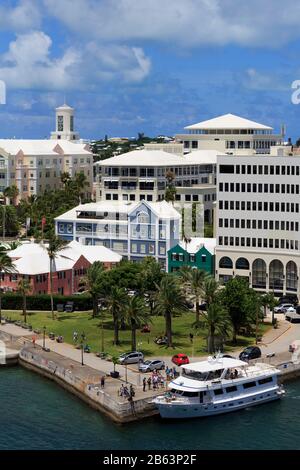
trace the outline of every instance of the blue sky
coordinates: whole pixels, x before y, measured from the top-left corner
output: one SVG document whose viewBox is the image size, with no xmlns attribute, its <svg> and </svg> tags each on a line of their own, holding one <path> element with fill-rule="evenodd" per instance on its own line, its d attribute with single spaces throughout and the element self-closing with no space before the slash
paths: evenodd
<svg viewBox="0 0 300 470">
<path fill-rule="evenodd" d="M 252 0 L 248 2 L 231 0 L 58 0 L 0 0 L 0 79 L 5 81 L 7 88 L 7 104 L 0 106 L 0 138 L 45 138 L 54 130 L 54 108 L 65 100 L 76 109 L 76 126 L 82 137 L 99 138 L 107 134 L 111 136 L 135 136 L 139 131 L 149 135 L 167 134 L 172 135 L 183 130 L 183 126 L 225 113 L 234 113 L 273 126 L 277 131 L 284 122 L 287 127 L 287 137 L 298 138 L 300 134 L 300 107 L 291 103 L 291 83 L 300 78 L 299 56 L 300 38 L 300 6 L 293 0 L 285 0 L 284 5 L 278 0 Z"/>
</svg>

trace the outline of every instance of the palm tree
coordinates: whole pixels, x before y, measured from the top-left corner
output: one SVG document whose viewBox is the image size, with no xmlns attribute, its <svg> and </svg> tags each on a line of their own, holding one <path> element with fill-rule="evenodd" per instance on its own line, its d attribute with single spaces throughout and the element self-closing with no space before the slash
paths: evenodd
<svg viewBox="0 0 300 470">
<path fill-rule="evenodd" d="M 93 308 L 93 319 L 97 315 L 98 309 L 98 301 L 100 290 L 100 284 L 101 280 L 100 279 L 104 269 L 103 264 L 99 261 L 95 261 L 87 270 L 86 276 L 82 280 L 86 288 L 92 296 Z"/>
<path fill-rule="evenodd" d="M 82 192 L 89 186 L 89 182 L 88 182 L 87 178 L 83 172 L 78 172 L 80 173 L 76 173 L 75 176 L 74 184 L 79 196 L 79 203 L 81 203 L 82 198 L 83 194 Z"/>
<path fill-rule="evenodd" d="M 215 279 L 215 278 L 210 275 L 206 275 L 204 279 L 202 293 L 202 298 L 206 303 L 208 307 L 213 303 L 214 303 L 219 289 L 220 285 Z"/>
<path fill-rule="evenodd" d="M 0 323 L 1 325 L 2 317 L 2 294 L 1 281 L 2 281 L 5 274 L 13 273 L 16 272 L 12 259 L 8 256 L 7 252 L 7 248 L 3 246 L 0 246 Z"/>
<path fill-rule="evenodd" d="M 158 314 L 164 315 L 165 319 L 165 326 L 166 330 L 167 342 L 168 347 L 172 347 L 172 316 L 177 313 L 179 314 L 185 311 L 187 311 L 186 300 L 185 296 L 179 284 L 179 280 L 172 275 L 166 274 L 162 279 L 159 286 L 157 286 L 156 301 L 155 309 Z"/>
<path fill-rule="evenodd" d="M 55 259 L 60 251 L 65 247 L 66 243 L 63 239 L 62 239 L 58 237 L 54 236 L 49 239 L 49 241 L 48 245 L 44 245 L 42 244 L 41 246 L 46 249 L 49 259 L 50 263 L 50 288 L 51 306 L 52 318 L 54 321 L 54 312 L 53 289 L 53 274 L 55 267 Z"/>
<path fill-rule="evenodd" d="M 11 204 L 11 200 L 13 201 L 13 205 L 15 205 L 16 199 L 17 198 L 19 194 L 19 190 L 15 184 L 4 189 L 3 194 L 5 197 L 9 199 L 9 204 Z"/>
<path fill-rule="evenodd" d="M 190 266 L 183 268 L 180 274 L 183 280 L 189 287 L 191 291 L 192 296 L 195 301 L 196 305 L 196 322 L 200 321 L 199 320 L 200 312 L 200 301 L 202 297 L 205 278 L 205 271 L 193 268 L 192 269 Z"/>
<path fill-rule="evenodd" d="M 201 319 L 195 327 L 203 327 L 207 329 L 208 335 L 208 353 L 215 353 L 215 339 L 216 335 L 225 338 L 229 333 L 231 329 L 231 325 L 230 318 L 227 312 L 219 303 L 215 302 L 215 303 L 210 304 L 206 312 L 203 312 Z"/>
<path fill-rule="evenodd" d="M 147 321 L 149 316 L 147 307 L 144 302 L 143 298 L 136 295 L 132 296 L 127 296 L 125 309 L 124 312 L 125 318 L 128 322 L 131 329 L 131 345 L 132 351 L 136 351 L 136 330 L 144 325 Z"/>
<path fill-rule="evenodd" d="M 114 326 L 114 345 L 120 345 L 119 336 L 119 332 L 120 322 L 122 319 L 124 310 L 124 306 L 126 301 L 126 293 L 124 289 L 113 285 L 110 290 L 106 295 L 105 300 L 107 307 L 108 312 L 112 315 Z"/>
<path fill-rule="evenodd" d="M 26 299 L 27 295 L 31 292 L 31 285 L 29 280 L 23 277 L 23 278 L 20 279 L 18 283 L 18 292 L 22 295 L 23 299 L 23 310 L 24 322 L 27 323 L 27 310 Z"/>
<path fill-rule="evenodd" d="M 71 178 L 70 179 L 70 175 L 69 172 L 62 172 L 60 176 L 60 179 L 65 189 L 68 184 Z"/>
</svg>

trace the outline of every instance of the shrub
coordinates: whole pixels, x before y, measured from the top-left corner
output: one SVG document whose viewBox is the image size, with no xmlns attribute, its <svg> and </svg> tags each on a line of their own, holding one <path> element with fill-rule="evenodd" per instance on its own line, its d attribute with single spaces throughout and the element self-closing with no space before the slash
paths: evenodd
<svg viewBox="0 0 300 470">
<path fill-rule="evenodd" d="M 75 295 L 71 296 L 55 295 L 53 296 L 54 300 L 54 306 L 56 310 L 58 304 L 65 304 L 69 301 L 74 302 L 74 309 L 79 311 L 92 310 L 92 300 L 91 295 L 85 294 L 83 295 Z M 46 295 L 32 295 L 27 296 L 27 310 L 51 311 L 51 304 L 50 295 L 44 294 Z M 2 299 L 2 308 L 8 310 L 22 310 L 23 306 L 23 299 L 20 294 L 10 293 L 4 293 Z"/>
</svg>

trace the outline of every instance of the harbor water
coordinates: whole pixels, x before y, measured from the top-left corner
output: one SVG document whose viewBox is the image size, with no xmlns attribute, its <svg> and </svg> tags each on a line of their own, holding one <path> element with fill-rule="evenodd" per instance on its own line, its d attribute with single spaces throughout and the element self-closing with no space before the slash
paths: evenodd
<svg viewBox="0 0 300 470">
<path fill-rule="evenodd" d="M 158 417 L 127 425 L 118 426 L 55 384 L 39 376 L 20 367 L 14 368 L 0 369 L 0 398 L 1 406 L 0 429 L 0 450 L 9 449 L 86 449 L 94 450 L 121 449 L 135 450 L 140 449 L 188 450 L 233 449 L 300 449 L 300 380 L 286 384 L 286 396 L 282 400 L 225 415 L 185 421 L 164 421 Z"/>
</svg>

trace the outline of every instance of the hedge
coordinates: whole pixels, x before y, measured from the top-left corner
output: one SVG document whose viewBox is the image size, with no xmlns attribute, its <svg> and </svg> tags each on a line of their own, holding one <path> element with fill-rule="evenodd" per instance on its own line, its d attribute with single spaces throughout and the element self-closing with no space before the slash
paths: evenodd
<svg viewBox="0 0 300 470">
<path fill-rule="evenodd" d="M 55 295 L 53 296 L 54 302 L 54 308 L 56 309 L 58 304 L 66 304 L 66 302 L 71 301 L 74 303 L 74 309 L 80 311 L 92 310 L 92 300 L 91 295 L 85 294 L 83 295 L 75 295 L 71 296 Z M 51 300 L 50 295 L 37 295 L 27 296 L 27 310 L 50 311 L 51 309 Z M 22 310 L 23 306 L 23 299 L 22 295 L 13 293 L 6 293 L 2 295 L 2 308 L 8 310 Z"/>
</svg>

